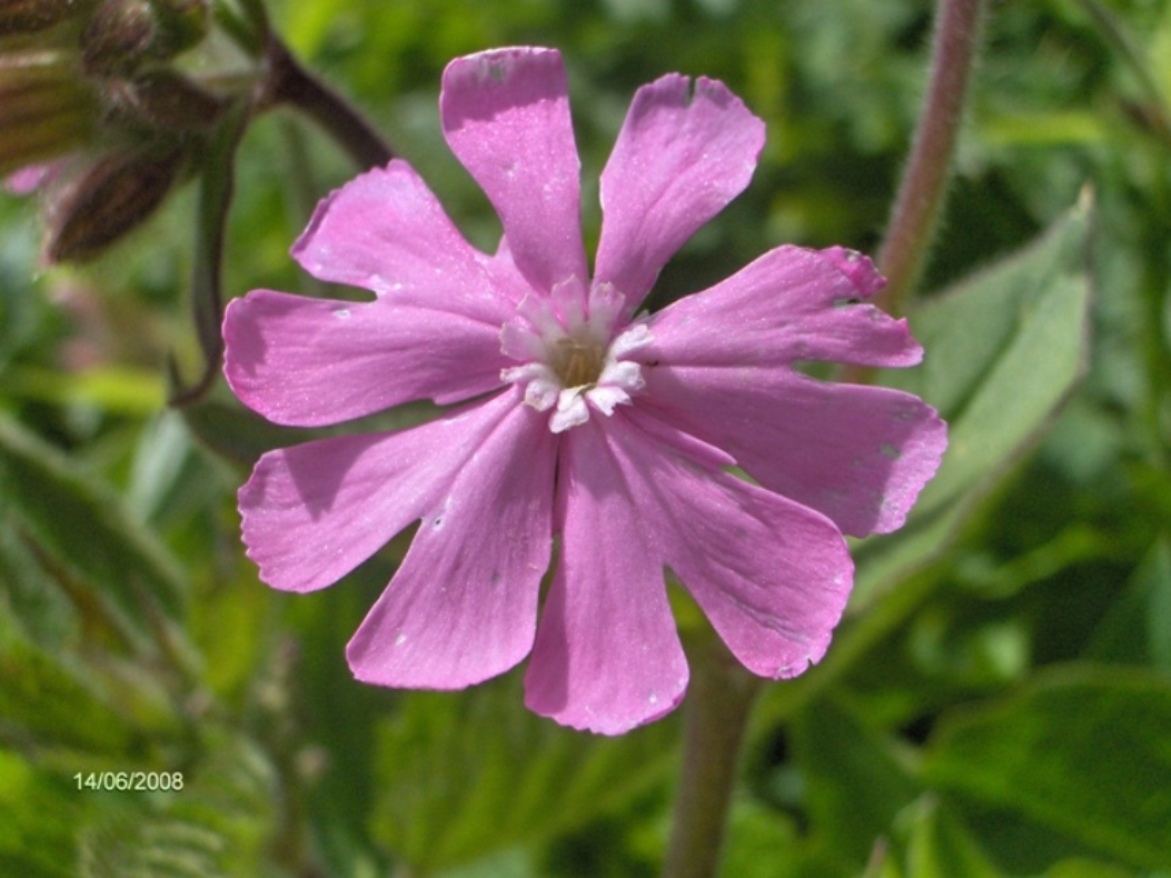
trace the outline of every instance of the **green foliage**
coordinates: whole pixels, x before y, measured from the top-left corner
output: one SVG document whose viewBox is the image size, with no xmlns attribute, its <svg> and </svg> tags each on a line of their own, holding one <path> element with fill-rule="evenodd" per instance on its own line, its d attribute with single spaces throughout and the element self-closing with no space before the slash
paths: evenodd
<svg viewBox="0 0 1171 878">
<path fill-rule="evenodd" d="M 1022 253 L 987 269 L 932 298 L 910 318 L 915 333 L 927 352 L 922 367 L 885 374 L 882 382 L 913 392 L 933 404 L 949 423 L 949 449 L 938 474 L 925 488 L 905 528 L 896 537 L 869 541 L 858 553 L 861 569 L 852 607 L 862 611 L 883 586 L 896 583 L 939 551 L 974 505 L 1024 452 L 1032 446 L 1071 392 L 1088 358 L 1089 285 L 1084 265 L 1090 218 L 1084 206 L 1058 221 L 1042 240 Z"/>
<path fill-rule="evenodd" d="M 7 818 L 0 825 L 0 869 L 7 874 L 28 876 L 32 878 L 72 878 L 75 874 L 75 854 L 74 849 L 76 828 L 91 811 L 90 803 L 70 792 L 61 779 L 50 776 L 8 749 L 0 749 L 0 808 Z"/>
<path fill-rule="evenodd" d="M 548 839 L 633 802 L 676 758 L 677 726 L 669 720 L 615 739 L 566 734 L 525 710 L 518 677 L 514 673 L 507 679 L 481 687 L 460 700 L 443 695 L 419 695 L 410 699 L 396 716 L 379 724 L 375 768 L 381 778 L 371 819 L 371 833 L 414 866 L 428 871 L 460 864 L 515 845 Z"/>
<path fill-rule="evenodd" d="M 811 703 L 792 724 L 792 744 L 803 775 L 808 812 L 818 837 L 812 839 L 818 858 L 839 862 L 843 867 L 866 859 L 876 838 L 880 837 L 899 812 L 910 803 L 917 793 L 916 785 L 905 766 L 901 765 L 895 744 L 887 736 L 866 728 L 847 710 L 826 699 Z"/>
<path fill-rule="evenodd" d="M 122 635 L 143 641 L 152 627 L 164 623 L 163 617 L 174 618 L 180 609 L 185 589 L 183 571 L 153 534 L 134 521 L 113 492 L 74 469 L 67 459 L 10 421 L 0 419 L 0 488 L 19 524 L 43 553 L 61 565 L 60 577 L 75 587 L 89 587 L 107 617 Z"/>
<path fill-rule="evenodd" d="M 137 799 L 105 809 L 100 817 L 87 824 L 78 838 L 78 873 L 81 878 L 114 878 L 161 875 L 177 878 L 243 878 L 280 874 L 268 858 L 272 832 L 272 800 L 277 794 L 270 767 L 246 740 L 226 738 L 217 741 L 212 763 L 200 766 L 196 776 L 186 776 L 182 790 L 157 800 Z"/>
<path fill-rule="evenodd" d="M 987 802 L 1016 809 L 1138 867 L 1161 868 L 1171 866 L 1171 753 L 1163 732 L 1171 720 L 1171 682 L 1161 673 L 1071 664 L 1037 677 L 1021 690 L 991 704 L 956 713 L 941 725 L 923 764 L 926 778 L 939 788 L 963 792 Z"/>
<path fill-rule="evenodd" d="M 310 597 L 275 594 L 259 582 L 240 545 L 233 493 L 263 451 L 324 434 L 276 427 L 241 409 L 212 371 L 210 392 L 178 411 L 163 410 L 171 358 L 189 379 L 218 351 L 218 302 L 257 287 L 346 296 L 306 281 L 286 254 L 314 202 L 353 173 L 344 155 L 304 120 L 282 110 L 251 120 L 239 103 L 212 137 L 198 179 L 115 251 L 81 271 L 38 267 L 33 202 L 0 196 L 0 875 L 32 876 L 426 876 L 505 878 L 657 875 L 665 848 L 682 724 L 674 717 L 616 740 L 578 735 L 525 712 L 517 673 L 465 693 L 390 693 L 355 684 L 343 660 L 344 644 L 403 556 L 402 537 L 335 588 Z M 854 544 L 859 576 L 849 615 L 823 663 L 800 679 L 766 688 L 752 720 L 741 782 L 734 794 L 721 874 L 733 878 L 1164 878 L 1171 873 L 1171 471 L 1171 126 L 1171 12 L 1156 2 L 990 3 L 985 51 L 961 144 L 955 181 L 923 293 L 908 318 L 927 355 L 922 366 L 874 377 L 925 396 L 950 420 L 952 449 L 903 531 Z M 720 77 L 766 120 L 769 139 L 752 187 L 681 252 L 659 279 L 652 306 L 707 285 L 781 242 L 876 249 L 921 99 L 932 3 L 859 0 L 523 0 L 341 0 L 331 4 L 218 0 L 211 5 L 222 40 L 187 66 L 240 60 L 239 47 L 260 47 L 267 14 L 304 63 L 356 100 L 431 184 L 469 239 L 491 248 L 500 230 L 483 197 L 443 145 L 436 108 L 439 74 L 452 56 L 500 44 L 553 44 L 566 53 L 584 171 L 587 237 L 597 236 L 596 180 L 634 88 L 670 70 Z M 75 772 L 183 772 L 184 790 L 151 793 L 78 789 Z M 434 414 L 422 404 L 374 417 L 356 429 L 410 427 Z M 220 266 L 218 216 L 230 210 Z"/>
</svg>

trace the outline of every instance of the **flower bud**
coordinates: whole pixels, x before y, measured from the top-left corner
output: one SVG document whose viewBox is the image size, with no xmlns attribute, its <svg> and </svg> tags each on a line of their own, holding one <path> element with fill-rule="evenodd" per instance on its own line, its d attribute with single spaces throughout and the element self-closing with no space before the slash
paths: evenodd
<svg viewBox="0 0 1171 878">
<path fill-rule="evenodd" d="M 0 4 L 0 37 L 28 34 L 46 29 L 64 20 L 79 11 L 80 3 L 69 0 L 3 0 Z"/>
<path fill-rule="evenodd" d="M 95 11 L 81 38 L 83 65 L 88 73 L 100 75 L 117 75 L 130 73 L 151 53 L 159 33 L 158 23 L 150 3 L 145 0 L 104 0 Z"/>
<path fill-rule="evenodd" d="M 210 15 L 207 0 L 151 0 L 151 5 L 157 16 L 161 28 L 167 56 L 176 54 L 200 42 L 208 32 Z"/>
<path fill-rule="evenodd" d="M 145 60 L 165 60 L 198 43 L 208 33 L 209 15 L 206 0 L 102 0 L 94 12 L 82 36 L 81 42 L 85 69 L 88 73 L 101 76 L 127 75 L 139 69 Z"/>
<path fill-rule="evenodd" d="M 93 136 L 99 116 L 96 95 L 77 75 L 72 66 L 50 54 L 0 55 L 0 177 L 4 177 L 21 168 L 50 160 L 83 145 Z"/>
<path fill-rule="evenodd" d="M 219 119 L 226 105 L 221 98 L 199 87 L 178 73 L 161 68 L 142 73 L 130 80 L 112 81 L 107 88 L 107 99 L 114 109 L 134 123 L 174 133 L 207 129 Z"/>
<path fill-rule="evenodd" d="M 177 147 L 161 149 L 149 147 L 113 152 L 87 167 L 50 193 L 46 203 L 46 237 L 44 251 L 46 262 L 83 261 L 98 255 L 102 250 L 143 222 L 161 203 L 178 177 L 182 166 L 183 151 Z"/>
</svg>

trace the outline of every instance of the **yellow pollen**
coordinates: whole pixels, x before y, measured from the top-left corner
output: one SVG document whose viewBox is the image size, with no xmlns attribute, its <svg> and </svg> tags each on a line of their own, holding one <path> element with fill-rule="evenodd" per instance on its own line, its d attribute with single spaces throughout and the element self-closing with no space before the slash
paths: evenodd
<svg viewBox="0 0 1171 878">
<path fill-rule="evenodd" d="M 595 384 L 601 374 L 604 362 L 604 348 L 596 344 L 576 340 L 572 338 L 562 338 L 557 341 L 552 355 L 550 364 L 565 388 L 569 388 Z"/>
</svg>

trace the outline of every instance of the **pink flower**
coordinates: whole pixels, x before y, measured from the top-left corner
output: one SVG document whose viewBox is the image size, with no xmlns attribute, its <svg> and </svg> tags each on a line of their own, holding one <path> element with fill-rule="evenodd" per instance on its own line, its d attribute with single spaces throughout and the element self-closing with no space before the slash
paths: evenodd
<svg viewBox="0 0 1171 878">
<path fill-rule="evenodd" d="M 22 196 L 31 194 L 39 189 L 46 180 L 52 176 L 55 167 L 52 163 L 27 166 L 17 170 L 4 179 L 3 185 L 6 190 L 15 195 Z"/>
<path fill-rule="evenodd" d="M 359 680 L 386 686 L 456 690 L 505 672 L 531 653 L 525 682 L 527 706 L 566 725 L 614 735 L 669 713 L 682 698 L 689 675 L 663 584 L 664 565 L 682 581 L 733 653 L 756 675 L 791 678 L 822 657 L 851 590 L 853 567 L 841 532 L 860 535 L 897 529 L 946 448 L 945 425 L 921 399 L 887 388 L 824 383 L 794 371 L 799 361 L 830 360 L 874 366 L 913 366 L 922 354 L 904 324 L 861 302 L 883 285 L 868 259 L 849 251 L 778 247 L 725 281 L 649 316 L 634 316 L 667 259 L 748 184 L 764 139 L 763 125 L 721 82 L 668 75 L 638 90 L 600 183 L 604 220 L 592 279 L 583 248 L 579 216 L 579 172 L 561 56 L 553 50 L 520 47 L 454 60 L 444 73 L 440 111 L 447 142 L 499 211 L 505 239 L 491 257 L 470 247 L 410 165 L 398 160 L 360 176 L 324 200 L 292 253 L 310 275 L 374 292 L 373 302 L 320 301 L 261 289 L 231 303 L 225 319 L 226 377 L 240 400 L 275 422 L 305 426 L 333 424 L 413 400 L 462 405 L 434 422 L 400 432 L 326 439 L 265 454 L 239 494 L 244 539 L 267 584 L 300 593 L 333 584 L 411 523 L 422 521 L 402 565 L 347 647 L 348 662 Z M 554 535 L 560 535 L 559 556 L 537 625 L 540 582 L 550 563 Z M 727 471 L 735 463 L 756 485 Z"/>
</svg>

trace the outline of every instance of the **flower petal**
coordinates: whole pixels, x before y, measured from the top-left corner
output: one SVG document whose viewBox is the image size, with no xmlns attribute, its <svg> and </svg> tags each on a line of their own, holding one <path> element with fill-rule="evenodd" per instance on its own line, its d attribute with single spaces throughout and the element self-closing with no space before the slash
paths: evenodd
<svg viewBox="0 0 1171 878">
<path fill-rule="evenodd" d="M 692 91 L 689 78 L 674 73 L 638 89 L 601 179 L 603 221 L 595 271 L 596 283 L 611 283 L 625 295 L 629 312 L 633 312 L 652 286 L 663 265 L 699 229 L 747 187 L 765 138 L 764 125 L 722 83 L 700 77 Z"/>
<path fill-rule="evenodd" d="M 444 71 L 440 105 L 443 127 L 449 146 L 486 193 L 501 218 L 509 250 L 518 269 L 539 293 L 548 294 L 556 284 L 573 276 L 582 281 L 588 276 L 580 228 L 580 167 L 570 117 L 566 76 L 560 53 L 550 49 L 516 48 L 490 51 L 454 60 Z"/>
<path fill-rule="evenodd" d="M 919 362 L 923 351 L 910 334 L 905 320 L 895 320 L 871 305 L 855 302 L 878 291 L 885 283 L 865 256 L 838 248 L 820 251 L 785 245 L 767 253 L 731 277 L 705 291 L 682 298 L 653 316 L 649 328 L 655 340 L 632 357 L 637 360 L 655 360 L 677 365 L 782 365 L 804 360 L 825 360 L 884 367 L 912 366 Z"/>
<path fill-rule="evenodd" d="M 661 563 L 646 546 L 642 486 L 629 483 L 614 456 L 622 452 L 607 441 L 605 431 L 596 418 L 565 434 L 559 465 L 559 513 L 561 536 L 561 557 L 543 612 L 526 678 L 526 704 L 536 712 L 573 727 L 604 734 L 620 734 L 671 711 L 682 698 L 689 674 L 667 599 Z"/>
<path fill-rule="evenodd" d="M 361 681 L 385 686 L 444 689 L 462 688 L 506 671 L 524 658 L 533 644 L 540 581 L 548 565 L 551 548 L 553 485 L 557 449 L 543 416 L 518 403 L 516 394 L 510 394 L 513 406 L 488 435 L 477 436 L 475 450 L 449 485 L 427 497 L 423 521 L 399 570 L 347 646 L 347 658 L 354 675 Z"/>
<path fill-rule="evenodd" d="M 649 433 L 640 428 L 653 420 L 640 412 L 623 410 L 611 418 L 613 443 L 623 450 L 616 456 L 634 492 L 644 499 L 639 512 L 652 530 L 652 545 L 689 590 L 735 656 L 753 673 L 777 679 L 798 675 L 824 655 L 852 588 L 853 565 L 843 538 L 831 521 L 813 510 L 664 447 L 658 439 L 667 428 L 659 423 Z"/>
<path fill-rule="evenodd" d="M 65 162 L 59 161 L 43 164 L 31 165 L 19 169 L 7 176 L 3 181 L 3 187 L 12 194 L 22 196 L 31 194 L 41 187 Z"/>
<path fill-rule="evenodd" d="M 238 495 L 246 553 L 259 567 L 261 579 L 277 589 L 305 592 L 329 586 L 357 566 L 413 521 L 421 518 L 519 401 L 515 390 L 419 427 L 395 433 L 348 436 L 315 441 L 264 454 Z"/>
<path fill-rule="evenodd" d="M 901 526 L 923 486 L 934 475 L 947 445 L 946 426 L 934 409 L 911 394 L 883 387 L 828 383 L 774 368 L 749 367 L 671 366 L 643 367 L 647 390 L 640 403 L 658 412 L 660 417 L 732 454 L 740 465 L 763 486 L 829 516 L 845 532 L 857 536 L 894 530 Z"/>
<path fill-rule="evenodd" d="M 224 373 L 233 391 L 246 405 L 276 423 L 304 426 L 338 423 L 410 401 L 429 398 L 440 404 L 462 401 L 501 385 L 500 371 L 512 362 L 501 354 L 499 328 L 460 313 L 397 304 L 386 298 L 367 303 L 314 299 L 260 289 L 229 303 L 224 320 L 225 355 Z"/>
<path fill-rule="evenodd" d="M 380 296 L 392 296 L 397 304 L 447 311 L 499 326 L 513 311 L 523 292 L 501 282 L 492 270 L 494 261 L 473 248 L 459 233 L 431 191 L 407 163 L 394 159 L 384 168 L 373 168 L 321 200 L 308 226 L 292 248 L 292 254 L 306 271 L 320 280 L 368 289 Z"/>
</svg>

